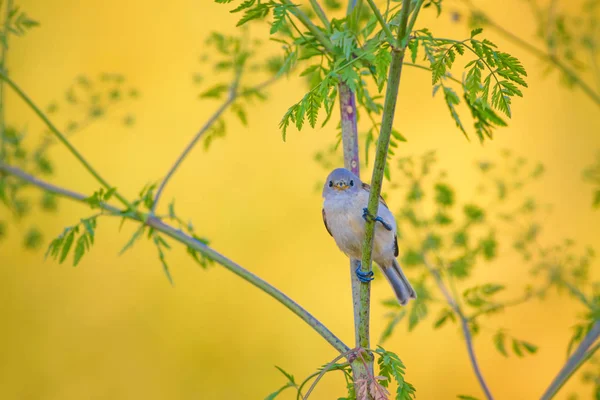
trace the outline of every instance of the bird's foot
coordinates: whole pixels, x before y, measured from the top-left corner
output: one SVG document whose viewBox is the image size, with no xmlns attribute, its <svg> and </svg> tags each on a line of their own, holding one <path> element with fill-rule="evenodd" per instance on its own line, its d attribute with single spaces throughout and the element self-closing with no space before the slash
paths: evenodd
<svg viewBox="0 0 600 400">
<path fill-rule="evenodd" d="M 368 283 L 374 279 L 373 276 L 374 275 L 373 271 L 366 272 L 362 272 L 361 267 L 362 266 L 358 266 L 355 270 L 356 275 L 359 280 L 364 283 Z"/>
<path fill-rule="evenodd" d="M 380 222 L 386 230 L 391 231 L 393 229 L 391 225 L 387 223 L 379 216 L 375 217 L 369 213 L 368 208 L 363 208 L 363 219 L 365 219 L 365 221 L 369 221 L 369 220 L 377 222 Z"/>
</svg>

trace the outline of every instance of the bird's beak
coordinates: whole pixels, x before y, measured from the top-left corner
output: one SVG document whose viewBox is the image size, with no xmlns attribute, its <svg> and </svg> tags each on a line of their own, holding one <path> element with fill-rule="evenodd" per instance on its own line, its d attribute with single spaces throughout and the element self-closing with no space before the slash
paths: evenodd
<svg viewBox="0 0 600 400">
<path fill-rule="evenodd" d="M 334 189 L 341 191 L 343 191 L 347 189 L 349 187 L 345 182 L 341 181 L 339 182 L 338 182 L 334 185 Z"/>
</svg>

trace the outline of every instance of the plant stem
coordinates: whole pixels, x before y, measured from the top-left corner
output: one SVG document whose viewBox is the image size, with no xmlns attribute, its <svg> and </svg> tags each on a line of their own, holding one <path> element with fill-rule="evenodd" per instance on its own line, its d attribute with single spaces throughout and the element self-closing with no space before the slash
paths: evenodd
<svg viewBox="0 0 600 400">
<path fill-rule="evenodd" d="M 443 281 L 440 275 L 433 265 L 431 265 L 424 253 L 423 255 L 424 263 L 435 280 L 439 288 L 446 300 L 449 306 L 460 319 L 461 327 L 466 344 L 469 357 L 473 370 L 478 380 L 479 384 L 488 400 L 493 400 L 493 397 L 489 388 L 484 378 L 478 363 L 474 349 L 472 336 L 468 324 L 468 320 L 461 308 L 453 297 Z"/>
<path fill-rule="evenodd" d="M 8 42 L 10 33 L 8 26 L 9 13 L 12 8 L 13 0 L 7 0 L 2 26 L 5 36 L 3 44 L 0 44 L 0 71 L 7 73 L 6 65 Z M 6 154 L 5 129 L 6 128 L 5 119 L 4 85 L 4 81 L 0 80 L 0 161 L 5 160 Z"/>
<path fill-rule="evenodd" d="M 431 71 L 431 68 L 429 67 L 413 63 L 408 62 L 404 62 L 403 64 L 404 66 L 408 66 L 420 69 L 427 71 Z M 447 73 L 444 77 L 449 79 L 457 83 L 462 85 L 462 82 L 458 79 L 454 77 L 449 73 Z"/>
<path fill-rule="evenodd" d="M 407 31 L 409 33 L 411 33 L 413 29 L 417 19 L 424 0 L 419 0 L 414 9 L 412 12 L 412 15 L 408 24 Z"/>
<path fill-rule="evenodd" d="M 317 0 L 309 0 L 312 7 L 316 14 L 324 25 L 325 29 L 328 30 L 330 29 L 330 22 L 323 9 L 320 5 Z"/>
<path fill-rule="evenodd" d="M 357 121 L 357 107 L 355 94 L 345 83 L 341 82 L 338 87 L 340 106 L 340 110 L 344 159 L 344 167 L 360 177 L 360 164 Z M 355 273 L 356 269 L 360 267 L 360 260 L 350 259 L 350 271 L 356 347 L 360 347 L 362 343 L 368 343 L 364 348 L 369 348 L 369 341 L 370 285 L 366 285 L 367 289 L 365 293 L 361 293 L 361 283 Z M 357 382 L 367 382 L 372 373 L 373 365 L 371 360 L 366 366 L 356 358 L 351 364 L 355 388 L 358 388 Z M 348 0 L 347 15 L 351 14 L 357 4 L 357 0 Z"/>
<path fill-rule="evenodd" d="M 247 93 L 261 89 L 275 82 L 280 76 L 275 76 L 252 88 L 241 92 L 238 91 L 238 85 L 241 74 L 241 71 L 238 71 L 230 88 L 228 96 L 226 100 L 205 123 L 192 139 L 166 174 L 159 187 L 154 198 L 151 212 L 154 213 L 157 207 L 161 196 L 166 186 L 176 171 L 181 165 L 190 152 L 202 137 L 229 107 L 238 98 L 243 96 Z"/>
<path fill-rule="evenodd" d="M 9 85 L 46 125 L 50 130 L 58 139 L 62 143 L 66 146 L 69 150 L 97 181 L 107 190 L 113 188 L 110 184 L 99 175 L 99 174 L 68 140 L 52 123 L 47 117 L 19 87 L 7 76 L 5 71 L 0 71 L 0 79 L 7 83 Z M 116 198 L 130 210 L 134 210 L 134 206 L 117 191 L 114 194 Z"/>
<path fill-rule="evenodd" d="M 562 62 L 553 54 L 549 54 L 524 40 L 514 34 L 490 19 L 488 15 L 473 5 L 471 1 L 465 0 L 464 1 L 474 14 L 475 13 L 482 17 L 486 24 L 507 38 L 539 58 L 553 64 L 566 75 L 570 78 L 573 83 L 579 86 L 588 97 L 600 107 L 600 92 L 596 92 L 574 71 Z"/>
<path fill-rule="evenodd" d="M 274 298 L 284 305 L 308 324 L 340 353 L 346 353 L 351 349 L 347 346 L 319 321 L 303 308 L 286 295 L 265 281 L 208 246 L 181 231 L 166 224 L 154 216 L 149 216 L 146 221 L 147 225 L 211 259 Z M 78 201 L 84 202 L 87 196 L 59 187 L 35 177 L 17 168 L 0 162 L 0 171 L 9 174 L 51 193 Z M 121 215 L 125 218 L 144 223 L 143 218 L 136 214 L 129 213 L 125 214 L 117 208 L 106 203 L 99 203 L 102 209 Z"/>
<path fill-rule="evenodd" d="M 590 330 L 559 372 L 541 398 L 541 400 L 549 400 L 553 398 L 567 381 L 582 364 L 593 355 L 599 346 L 595 347 L 589 351 L 588 350 L 600 336 L 600 321 L 596 321 Z"/>
<path fill-rule="evenodd" d="M 339 84 L 339 93 L 343 151 L 344 155 L 344 167 L 360 177 L 359 147 L 358 142 L 357 115 L 357 110 L 355 94 L 352 91 L 344 82 Z M 360 308 L 360 282 L 355 273 L 356 268 L 360 266 L 360 260 L 350 260 L 350 272 L 352 288 L 353 305 L 355 326 L 355 338 L 356 346 L 359 346 L 360 340 L 359 332 Z"/>
<path fill-rule="evenodd" d="M 390 45 L 394 46 L 395 41 L 394 36 L 388 25 L 378 8 L 374 1 L 375 0 L 367 0 L 368 3 L 377 19 L 382 27 L 383 30 Z"/>
<path fill-rule="evenodd" d="M 332 53 L 334 52 L 334 47 L 330 40 L 326 37 L 324 33 L 316 26 L 304 12 L 302 12 L 298 6 L 293 4 L 290 0 L 281 0 L 282 4 L 292 5 L 289 10 L 291 14 L 295 16 L 313 35 L 319 42 L 323 45 L 327 52 Z"/>
<path fill-rule="evenodd" d="M 371 182 L 371 187 L 368 204 L 368 212 L 372 215 L 377 215 L 380 195 L 390 139 L 398 94 L 404 55 L 404 47 L 392 48 L 392 59 L 389 70 L 381 124 Z M 373 220 L 367 220 L 365 228 L 365 238 L 363 246 L 361 269 L 365 274 L 373 269 L 371 265 L 375 224 Z M 403 2 L 400 18 L 400 25 L 397 43 L 400 47 L 406 28 L 409 0 Z M 361 339 L 360 347 L 369 348 L 368 340 L 369 334 L 368 314 L 366 314 L 367 321 L 362 324 L 359 332 Z M 370 283 L 361 284 L 360 297 L 362 309 L 368 308 L 369 292 Z"/>
</svg>

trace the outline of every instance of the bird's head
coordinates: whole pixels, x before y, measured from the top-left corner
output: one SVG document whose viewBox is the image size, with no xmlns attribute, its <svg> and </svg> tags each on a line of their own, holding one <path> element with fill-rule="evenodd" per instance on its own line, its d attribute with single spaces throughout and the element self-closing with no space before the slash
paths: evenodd
<svg viewBox="0 0 600 400">
<path fill-rule="evenodd" d="M 359 177 L 358 177 L 350 171 L 344 168 L 339 168 L 332 171 L 327 178 L 323 191 L 323 196 L 356 192 L 362 184 Z"/>
</svg>

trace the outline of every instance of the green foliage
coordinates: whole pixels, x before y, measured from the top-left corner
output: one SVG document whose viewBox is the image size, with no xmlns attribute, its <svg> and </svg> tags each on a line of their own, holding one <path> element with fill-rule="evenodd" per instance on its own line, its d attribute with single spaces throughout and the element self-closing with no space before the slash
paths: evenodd
<svg viewBox="0 0 600 400">
<path fill-rule="evenodd" d="M 416 388 L 405 380 L 405 366 L 398 356 L 396 354 L 386 350 L 379 345 L 376 351 L 377 357 L 377 363 L 379 367 L 379 375 L 387 379 L 381 381 L 382 386 L 387 387 L 392 380 L 396 381 L 397 389 L 395 399 L 398 400 L 410 400 L 416 398 Z"/>
<path fill-rule="evenodd" d="M 390 311 L 385 315 L 387 323 L 381 338 L 382 342 L 390 338 L 398 326 L 405 320 L 408 331 L 415 329 L 431 315 L 434 329 L 463 320 L 472 335 L 483 334 L 490 329 L 482 329 L 483 317 L 490 319 L 494 314 L 544 296 L 553 288 L 571 294 L 573 298 L 585 305 L 588 311 L 576 327 L 569 348 L 569 352 L 581 341 L 596 320 L 600 320 L 600 285 L 590 283 L 590 267 L 595 255 L 593 251 L 587 250 L 582 254 L 574 253 L 573 242 L 566 240 L 563 245 L 543 247 L 537 243 L 547 208 L 526 192 L 528 185 L 542 177 L 545 168 L 504 151 L 497 162 L 481 161 L 475 164 L 475 169 L 480 175 L 480 183 L 472 181 L 477 190 L 476 203 L 472 201 L 464 202 L 456 193 L 450 177 L 434 168 L 435 155 L 428 153 L 420 157 L 409 157 L 398 160 L 398 192 L 395 196 L 405 200 L 400 206 L 397 218 L 401 266 L 420 275 L 411 280 L 417 291 L 417 300 L 404 307 L 399 307 L 395 298 L 383 303 Z M 528 265 L 531 272 L 531 282 L 527 282 L 523 295 L 506 301 L 504 294 L 504 286 L 502 282 L 481 283 L 464 288 L 464 282 L 486 263 L 496 260 L 500 250 L 523 256 L 524 261 L 518 268 Z M 507 357 L 511 353 L 519 357 L 536 354 L 538 347 L 528 341 L 510 336 L 505 328 L 495 328 L 492 341 L 499 353 Z M 434 299 L 446 299 L 445 293 L 431 288 L 439 288 L 434 274 L 438 275 L 453 301 L 439 305 Z"/>
<path fill-rule="evenodd" d="M 286 377 L 287 381 L 283 386 L 274 392 L 265 397 L 265 400 L 272 400 L 279 396 L 282 392 L 289 388 L 298 388 L 298 385 L 296 384 L 294 376 L 288 373 L 281 368 L 277 366 L 274 368 L 276 368 Z"/>
<path fill-rule="evenodd" d="M 206 130 L 203 134 L 203 145 L 207 151 L 216 139 L 225 137 L 227 129 L 227 114 L 233 115 L 244 126 L 248 126 L 248 106 L 253 104 L 253 100 L 263 101 L 267 99 L 265 88 L 274 78 L 255 86 L 246 86 L 244 82 L 253 80 L 255 75 L 266 70 L 275 76 L 289 70 L 293 65 L 286 65 L 278 60 L 268 59 L 266 64 L 262 57 L 256 57 L 257 50 L 262 46 L 259 40 L 247 41 L 247 31 L 238 36 L 226 35 L 216 32 L 212 32 L 205 42 L 206 46 L 216 50 L 216 55 L 205 55 L 199 60 L 203 64 L 208 64 L 208 68 L 215 74 L 228 76 L 226 80 L 211 84 L 211 86 L 205 87 L 203 75 L 199 73 L 194 75 L 194 82 L 203 88 L 198 96 L 200 100 L 219 100 L 225 102 L 226 110 L 222 109 L 211 124 L 206 126 Z M 283 29 L 283 20 L 279 20 L 278 29 Z M 284 14 L 288 11 L 280 10 Z"/>
<path fill-rule="evenodd" d="M 493 130 L 497 127 L 506 126 L 505 122 L 498 116 L 494 110 L 504 113 L 508 117 L 512 116 L 511 107 L 513 96 L 522 97 L 522 92 L 520 88 L 527 87 L 525 80 L 526 72 L 520 61 L 509 54 L 498 50 L 495 44 L 486 39 L 480 40 L 475 37 L 481 34 L 482 29 L 476 29 L 471 32 L 470 38 L 460 41 L 449 39 L 435 38 L 427 28 L 415 32 L 416 36 L 412 40 L 409 46 L 413 63 L 417 60 L 419 47 L 423 50 L 423 60 L 429 63 L 432 74 L 433 93 L 436 94 L 441 87 L 450 113 L 458 128 L 467 136 L 467 132 L 459 115 L 457 107 L 460 103 L 460 96 L 448 85 L 458 81 L 449 73 L 458 57 L 470 54 L 476 57 L 465 65 L 466 74 L 460 86 L 463 91 L 463 98 L 473 117 L 475 131 L 481 142 L 487 137 L 491 139 L 493 135 Z"/>
<path fill-rule="evenodd" d="M 13 6 L 13 8 L 8 11 L 5 25 L 0 28 L 0 42 L 6 50 L 8 47 L 8 39 L 9 35 L 22 36 L 26 34 L 31 29 L 40 26 L 39 22 L 29 17 L 26 12 L 22 11 L 19 6 Z"/>
<path fill-rule="evenodd" d="M 77 266 L 85 253 L 89 251 L 94 243 L 95 232 L 96 228 L 98 214 L 81 220 L 77 225 L 65 228 L 62 234 L 60 235 L 51 242 L 46 253 L 46 258 L 50 256 L 62 264 L 73 249 L 73 266 Z"/>
<path fill-rule="evenodd" d="M 600 208 L 600 151 L 597 155 L 595 164 L 585 169 L 583 174 L 584 180 L 590 183 L 595 186 L 592 203 L 594 208 Z"/>
</svg>

